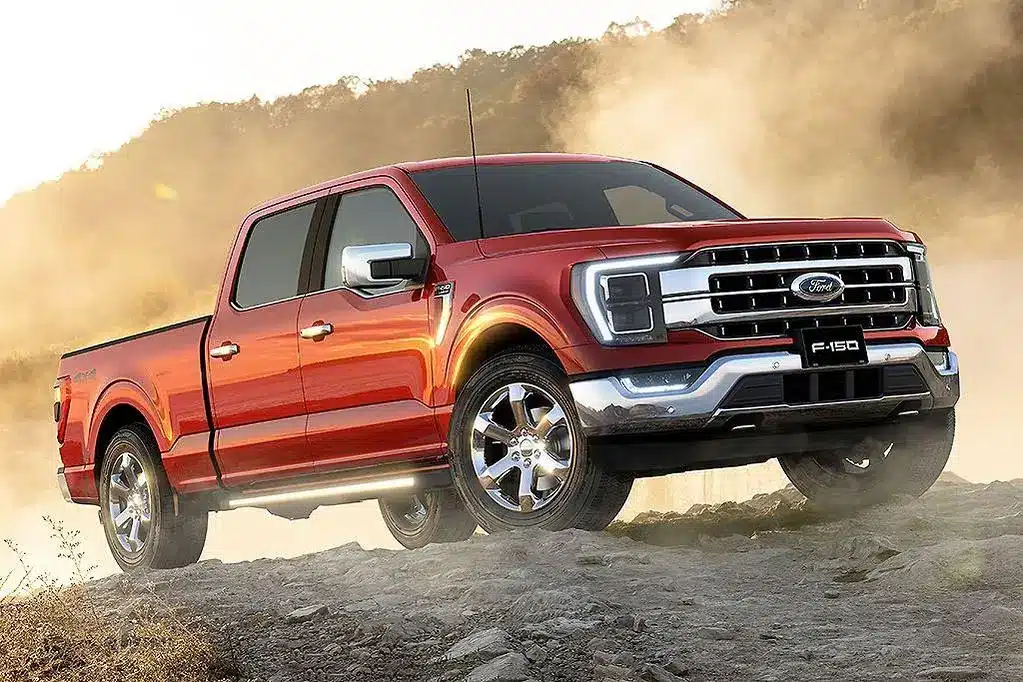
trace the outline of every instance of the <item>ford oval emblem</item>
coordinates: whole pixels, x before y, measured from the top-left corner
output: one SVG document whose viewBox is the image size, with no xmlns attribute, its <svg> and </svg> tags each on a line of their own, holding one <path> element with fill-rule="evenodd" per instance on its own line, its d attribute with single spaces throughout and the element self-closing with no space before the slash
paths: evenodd
<svg viewBox="0 0 1023 682">
<path fill-rule="evenodd" d="M 828 302 L 837 298 L 843 293 L 845 286 L 842 280 L 838 276 L 828 273 L 813 272 L 803 274 L 795 278 L 790 287 L 792 292 L 798 297 L 808 301 L 817 302 Z"/>
</svg>

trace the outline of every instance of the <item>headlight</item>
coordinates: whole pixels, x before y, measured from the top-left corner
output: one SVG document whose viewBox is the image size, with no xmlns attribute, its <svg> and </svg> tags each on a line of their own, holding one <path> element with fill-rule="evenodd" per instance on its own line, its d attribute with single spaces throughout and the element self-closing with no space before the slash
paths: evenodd
<svg viewBox="0 0 1023 682">
<path fill-rule="evenodd" d="M 929 266 L 926 259 L 926 249 L 924 245 L 915 243 L 906 245 L 907 250 L 913 258 L 913 264 L 918 293 L 919 305 L 919 317 L 922 324 L 929 326 L 941 326 L 941 319 Z"/>
<path fill-rule="evenodd" d="M 661 302 L 658 268 L 675 262 L 681 254 L 669 254 L 658 256 L 618 259 L 585 263 L 574 266 L 572 272 L 572 297 L 578 309 L 599 342 L 606 345 L 620 345 L 665 342 L 667 337 Z"/>
</svg>

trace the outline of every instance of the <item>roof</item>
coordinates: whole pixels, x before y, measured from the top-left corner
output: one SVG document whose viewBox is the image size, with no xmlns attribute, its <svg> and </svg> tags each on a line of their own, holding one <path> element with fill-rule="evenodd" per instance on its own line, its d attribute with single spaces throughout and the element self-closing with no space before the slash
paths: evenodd
<svg viewBox="0 0 1023 682">
<path fill-rule="evenodd" d="M 312 185 L 265 202 L 254 208 L 251 213 L 344 183 L 369 177 L 384 175 L 393 175 L 395 171 L 414 172 L 472 165 L 473 158 L 468 156 L 397 163 L 357 172 Z M 626 160 L 603 155 L 559 153 L 514 153 L 514 154 L 477 155 L 477 163 L 482 166 L 491 165 L 509 165 L 547 163 L 593 162 L 605 162 Z"/>
<path fill-rule="evenodd" d="M 515 154 L 499 154 L 477 156 L 478 165 L 510 165 L 544 163 L 595 162 L 605 162 L 619 160 L 609 156 L 586 154 L 552 153 L 519 153 Z M 408 172 L 414 172 L 470 165 L 474 159 L 470 156 L 437 159 L 422 161 L 398 163 L 393 166 Z"/>
</svg>

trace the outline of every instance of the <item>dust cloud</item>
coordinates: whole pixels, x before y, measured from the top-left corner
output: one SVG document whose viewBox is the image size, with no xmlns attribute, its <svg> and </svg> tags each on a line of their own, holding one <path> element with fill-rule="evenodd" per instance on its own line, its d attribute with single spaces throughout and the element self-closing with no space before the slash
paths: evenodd
<svg viewBox="0 0 1023 682">
<path fill-rule="evenodd" d="M 997 90 L 997 66 L 1020 53 L 1019 17 L 1010 18 L 1011 0 L 975 2 L 965 14 L 961 0 L 937 0 L 931 14 L 886 17 L 880 3 L 857 0 L 774 2 L 748 0 L 719 15 L 682 17 L 668 32 L 634 38 L 607 37 L 593 46 L 594 58 L 583 75 L 552 76 L 560 99 L 543 117 L 550 138 L 536 147 L 617 154 L 657 161 L 696 181 L 751 216 L 882 215 L 922 235 L 929 244 L 942 309 L 963 364 L 963 397 L 952 470 L 975 482 L 1023 476 L 1014 426 L 1023 374 L 1012 344 L 1023 329 L 1023 307 L 1015 303 L 1023 257 L 1016 233 L 1023 217 L 1019 186 L 1023 155 L 1005 158 L 1020 142 L 1004 132 L 1019 117 L 971 93 L 985 84 Z M 347 137 L 343 153 L 312 152 L 308 142 L 322 133 L 280 121 L 300 121 L 301 100 L 271 104 L 208 105 L 185 112 L 154 124 L 144 137 L 104 159 L 100 172 L 76 171 L 35 191 L 37 199 L 14 198 L 4 206 L 0 222 L 6 241 L 0 256 L 0 289 L 6 307 L 0 325 L 4 356 L 0 361 L 0 537 L 13 536 L 31 556 L 44 562 L 56 553 L 40 516 L 47 512 L 81 531 L 89 557 L 103 574 L 113 570 L 93 508 L 63 505 L 52 479 L 57 460 L 52 425 L 44 419 L 57 355 L 70 348 L 208 312 L 236 223 L 249 207 L 271 196 L 347 171 L 408 157 L 462 153 L 464 124 L 456 107 L 444 119 L 398 126 L 422 136 Z M 396 547 L 371 503 L 319 510 L 308 521 L 288 522 L 255 510 L 219 514 L 212 522 L 206 557 L 236 560 L 300 554 L 356 539 L 366 547 Z M 740 469 L 688 474 L 640 482 L 622 515 L 744 498 L 785 485 L 776 463 Z M 525 100 L 504 123 L 481 117 L 487 151 L 525 151 L 520 119 L 533 103 Z M 356 96 L 322 88 L 316 107 L 344 106 Z M 391 106 L 396 88 L 385 84 L 379 99 L 391 125 L 406 108 Z M 450 97 L 407 108 L 419 117 Z M 548 89 L 517 89 L 516 97 L 549 96 Z M 317 124 L 333 131 L 334 120 L 324 114 Z M 435 66 L 429 78 L 456 77 Z"/>
</svg>

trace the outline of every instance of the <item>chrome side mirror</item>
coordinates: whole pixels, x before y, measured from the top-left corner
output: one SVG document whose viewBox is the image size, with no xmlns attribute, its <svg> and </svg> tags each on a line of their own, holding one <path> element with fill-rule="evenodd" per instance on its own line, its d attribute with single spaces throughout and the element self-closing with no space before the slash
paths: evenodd
<svg viewBox="0 0 1023 682">
<path fill-rule="evenodd" d="M 426 263 L 424 259 L 413 258 L 413 246 L 407 242 L 346 247 L 342 250 L 341 263 L 341 280 L 344 285 L 353 288 L 375 288 L 393 286 L 406 281 L 422 282 Z"/>
</svg>

